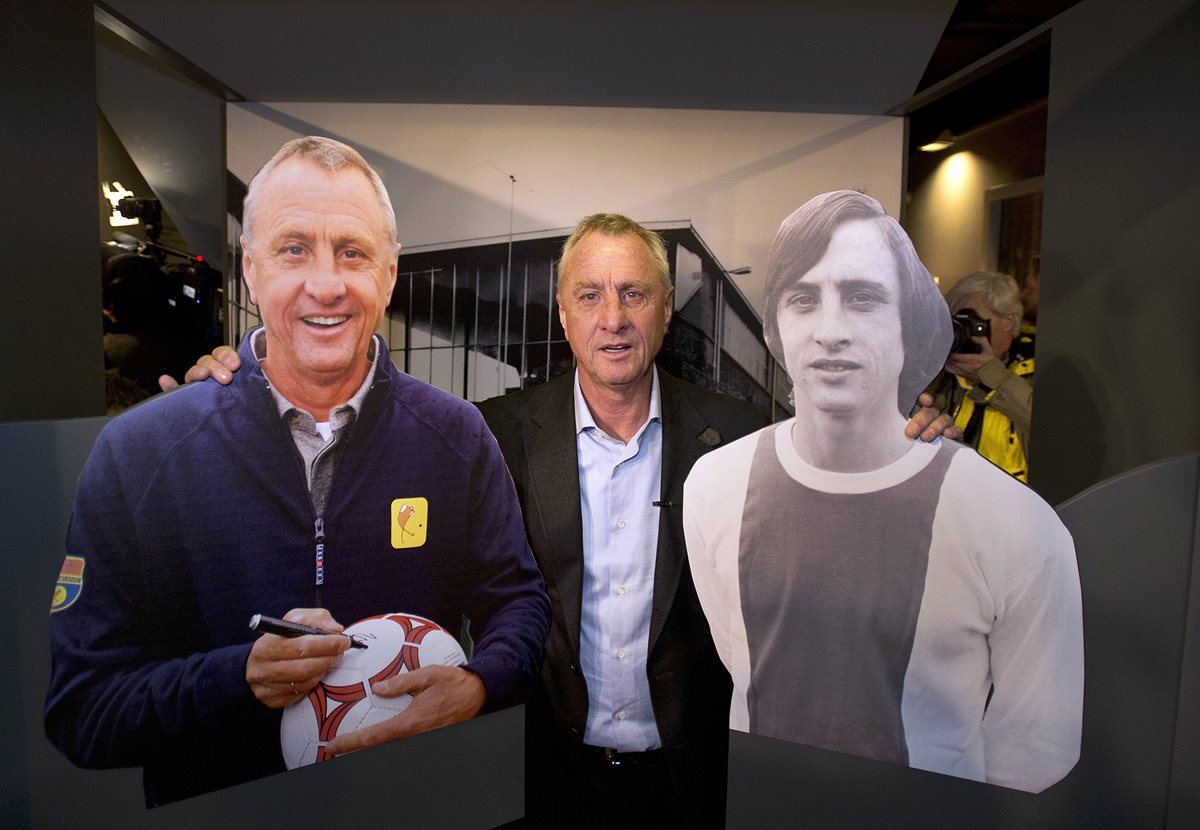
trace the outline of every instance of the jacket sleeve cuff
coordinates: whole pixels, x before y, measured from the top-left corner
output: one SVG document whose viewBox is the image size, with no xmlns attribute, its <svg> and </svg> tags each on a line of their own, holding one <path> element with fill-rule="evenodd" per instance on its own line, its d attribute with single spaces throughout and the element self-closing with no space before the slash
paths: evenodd
<svg viewBox="0 0 1200 830">
<path fill-rule="evenodd" d="M 499 657 L 482 655 L 461 667 L 476 674 L 484 684 L 486 699 L 481 713 L 489 713 L 520 702 L 520 685 L 516 680 L 513 672 Z"/>
<path fill-rule="evenodd" d="M 1009 375 L 1009 371 L 999 359 L 994 358 L 982 366 L 978 371 L 978 376 L 981 384 L 991 389 L 995 389 L 1002 385 Z"/>
<path fill-rule="evenodd" d="M 207 653 L 197 687 L 196 706 L 201 724 L 213 724 L 226 722 L 232 713 L 243 713 L 248 706 L 257 704 L 257 700 L 245 678 L 246 666 L 252 643 L 218 648 Z"/>
</svg>

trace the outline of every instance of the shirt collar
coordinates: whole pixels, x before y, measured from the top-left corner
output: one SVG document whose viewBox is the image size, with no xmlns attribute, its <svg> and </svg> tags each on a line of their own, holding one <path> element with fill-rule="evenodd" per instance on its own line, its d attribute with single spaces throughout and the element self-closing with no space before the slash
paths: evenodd
<svg viewBox="0 0 1200 830">
<path fill-rule="evenodd" d="M 577 368 L 574 377 L 574 395 L 575 429 L 577 435 L 586 429 L 591 428 L 603 432 L 595 422 L 582 392 L 579 380 L 579 372 Z M 648 419 L 637 432 L 640 433 L 647 423 L 656 420 L 661 421 L 661 408 L 659 386 L 659 380 L 656 366 L 652 365 L 652 383 Z"/>
<path fill-rule="evenodd" d="M 360 412 L 364 401 L 373 380 L 380 350 L 377 344 L 377 336 L 373 336 L 369 344 L 368 351 L 369 367 L 363 382 L 353 396 L 345 403 L 330 409 L 329 421 L 336 430 Z M 291 425 L 295 426 L 293 415 L 309 416 L 305 420 L 315 422 L 311 414 L 297 407 L 289 401 L 270 383 L 268 377 L 268 384 L 280 416 L 288 420 Z M 252 332 L 250 343 L 252 352 L 259 363 L 267 357 L 267 345 L 264 328 L 258 328 Z"/>
</svg>

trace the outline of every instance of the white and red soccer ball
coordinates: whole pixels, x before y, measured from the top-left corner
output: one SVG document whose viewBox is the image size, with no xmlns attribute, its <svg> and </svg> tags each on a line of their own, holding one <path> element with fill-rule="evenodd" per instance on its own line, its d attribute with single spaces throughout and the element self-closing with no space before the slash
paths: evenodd
<svg viewBox="0 0 1200 830">
<path fill-rule="evenodd" d="M 390 718 L 404 711 L 412 701 L 411 695 L 385 697 L 372 695 L 371 684 L 425 666 L 437 665 L 456 666 L 466 663 L 465 655 L 456 639 L 436 622 L 414 615 L 393 613 L 364 619 L 346 628 L 343 633 L 359 638 L 369 646 L 365 649 L 350 648 L 342 654 L 322 680 L 307 696 L 284 710 L 280 730 L 282 754 L 288 769 L 329 759 L 323 747 L 335 737 Z"/>
</svg>

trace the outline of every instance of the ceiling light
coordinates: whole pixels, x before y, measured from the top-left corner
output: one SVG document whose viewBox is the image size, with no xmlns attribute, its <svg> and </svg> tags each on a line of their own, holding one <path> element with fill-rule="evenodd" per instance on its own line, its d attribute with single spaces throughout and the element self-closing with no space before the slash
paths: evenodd
<svg viewBox="0 0 1200 830">
<path fill-rule="evenodd" d="M 943 130 L 936 139 L 919 147 L 922 152 L 937 152 L 954 145 L 956 139 L 949 130 Z"/>
</svg>

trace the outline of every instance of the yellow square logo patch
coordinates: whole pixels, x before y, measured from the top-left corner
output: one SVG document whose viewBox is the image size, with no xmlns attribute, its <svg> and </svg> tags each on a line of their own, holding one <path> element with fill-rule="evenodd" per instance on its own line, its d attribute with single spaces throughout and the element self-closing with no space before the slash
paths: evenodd
<svg viewBox="0 0 1200 830">
<path fill-rule="evenodd" d="M 428 524 L 428 501 L 422 497 L 394 499 L 391 504 L 391 542 L 394 549 L 419 548 L 425 544 Z"/>
</svg>

